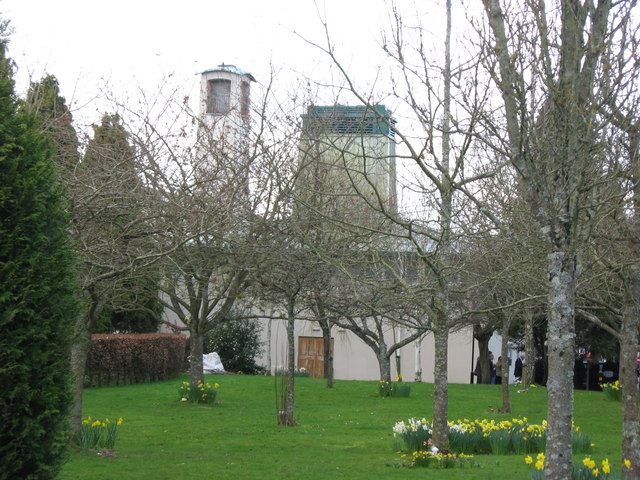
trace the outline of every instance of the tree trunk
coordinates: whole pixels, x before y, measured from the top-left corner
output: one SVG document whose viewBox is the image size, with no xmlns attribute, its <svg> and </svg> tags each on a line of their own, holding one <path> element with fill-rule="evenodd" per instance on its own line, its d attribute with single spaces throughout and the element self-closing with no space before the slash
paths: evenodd
<svg viewBox="0 0 640 480">
<path fill-rule="evenodd" d="M 621 330 L 620 347 L 620 382 L 623 393 L 623 423 L 622 458 L 631 461 L 631 468 L 622 467 L 622 478 L 628 480 L 640 478 L 640 421 L 638 413 L 638 381 L 636 360 L 639 346 L 640 316 L 640 270 L 639 266 L 634 266 L 628 274 L 628 279 L 626 283 L 625 300 Z"/>
<path fill-rule="evenodd" d="M 501 413 L 510 413 L 509 382 L 509 364 L 507 356 L 508 354 L 509 329 L 510 325 L 510 315 L 503 312 L 501 352 L 501 371 L 496 373 L 502 377 L 501 385 L 502 391 L 502 405 L 499 411 Z"/>
<path fill-rule="evenodd" d="M 294 335 L 295 317 L 294 313 L 295 299 L 290 299 L 288 306 L 287 340 L 288 344 L 287 363 L 287 382 L 286 395 L 284 405 L 284 410 L 280 413 L 279 424 L 286 426 L 296 426 L 299 424 L 294 420 L 295 404 L 295 339 Z"/>
<path fill-rule="evenodd" d="M 270 376 L 272 373 L 272 352 L 271 354 L 272 346 L 272 319 L 269 319 L 267 329 L 267 371 Z"/>
<path fill-rule="evenodd" d="M 387 349 L 386 345 L 383 340 L 379 345 L 379 347 L 376 351 L 376 355 L 379 366 L 380 381 L 391 382 L 391 363 L 390 358 L 387 354 Z"/>
<path fill-rule="evenodd" d="M 396 378 L 397 381 L 402 381 L 403 378 L 402 373 L 401 350 L 397 349 L 394 353 L 395 360 Z M 395 326 L 393 329 L 394 343 L 399 343 L 402 339 L 402 326 Z"/>
<path fill-rule="evenodd" d="M 195 331 L 191 331 L 190 340 L 190 375 L 192 384 L 197 384 L 204 381 L 203 360 L 204 335 L 202 333 Z"/>
<path fill-rule="evenodd" d="M 434 338 L 435 342 L 434 349 L 435 362 L 434 369 L 434 408 L 433 431 L 432 435 L 434 444 L 440 449 L 447 448 L 449 444 L 448 435 L 449 430 L 448 421 L 448 329 L 446 319 L 440 318 L 436 326 L 434 333 Z"/>
<path fill-rule="evenodd" d="M 331 339 L 331 323 L 324 321 L 319 322 L 321 327 L 323 336 L 323 375 L 326 380 L 326 384 L 327 388 L 333 388 L 333 359 Z"/>
<path fill-rule="evenodd" d="M 545 470 L 545 479 L 563 480 L 570 479 L 572 472 L 572 430 L 573 408 L 573 374 L 575 350 L 575 302 L 576 270 L 575 257 L 557 249 L 548 255 L 549 292 L 548 359 L 549 371 L 547 384 L 548 400 L 548 422 Z"/>
<path fill-rule="evenodd" d="M 421 346 L 423 337 L 422 336 L 415 340 L 415 367 L 414 382 L 422 382 L 422 365 Z"/>
<path fill-rule="evenodd" d="M 73 379 L 73 393 L 74 403 L 71 413 L 71 427 L 72 437 L 75 441 L 79 438 L 82 421 L 83 411 L 83 395 L 85 372 L 88 354 L 91 343 L 91 335 L 86 328 L 86 322 L 84 317 L 78 321 L 75 340 L 71 348 L 71 360 L 70 360 Z"/>
<path fill-rule="evenodd" d="M 491 374 L 489 366 L 489 342 L 493 334 L 493 330 L 482 330 L 480 326 L 476 324 L 474 327 L 474 337 L 478 343 L 478 357 L 476 360 L 476 368 L 473 370 L 477 373 L 476 380 L 478 384 L 482 383 L 487 384 L 491 383 Z"/>
<path fill-rule="evenodd" d="M 77 439 L 80 433 L 83 413 L 83 395 L 86 365 L 91 342 L 91 333 L 94 329 L 106 303 L 106 297 L 99 295 L 93 291 L 89 291 L 91 302 L 89 309 L 76 323 L 76 333 L 74 341 L 71 348 L 70 357 L 71 368 L 73 379 L 73 396 L 74 404 L 71 411 L 71 430 L 72 438 Z"/>
<path fill-rule="evenodd" d="M 534 343 L 534 319 L 533 312 L 527 309 L 525 312 L 525 356 L 523 369 L 522 382 L 523 386 L 526 388 L 534 382 L 535 356 L 536 358 Z"/>
</svg>

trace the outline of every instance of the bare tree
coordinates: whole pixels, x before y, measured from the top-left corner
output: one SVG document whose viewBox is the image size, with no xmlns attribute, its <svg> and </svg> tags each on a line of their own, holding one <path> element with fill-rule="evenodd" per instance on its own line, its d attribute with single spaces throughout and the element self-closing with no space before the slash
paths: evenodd
<svg viewBox="0 0 640 480">
<path fill-rule="evenodd" d="M 415 191 L 422 211 L 417 216 L 413 207 L 411 213 L 398 214 L 403 208 L 394 208 L 384 202 L 385 192 L 376 188 L 374 176 L 364 172 L 365 184 L 353 182 L 353 187 L 372 209 L 380 212 L 396 225 L 426 269 L 431 287 L 421 290 L 423 306 L 435 338 L 434 442 L 439 446 L 448 445 L 448 399 L 447 374 L 448 356 L 447 347 L 449 331 L 461 317 L 452 303 L 452 284 L 460 272 L 455 249 L 464 236 L 473 234 L 473 228 L 464 213 L 476 210 L 482 203 L 482 195 L 475 188 L 478 180 L 492 174 L 492 170 L 483 165 L 474 149 L 474 142 L 479 133 L 477 129 L 487 97 L 478 80 L 477 58 L 473 54 L 453 60 L 452 4 L 448 0 L 445 4 L 445 27 L 438 42 L 438 53 L 431 47 L 430 38 L 418 19 L 415 24 L 404 19 L 396 8 L 392 8 L 390 33 L 382 38 L 383 48 L 392 67 L 386 97 L 377 90 L 377 83 L 365 89 L 359 87 L 358 77 L 347 70 L 331 42 L 328 28 L 325 23 L 326 44 L 314 46 L 326 53 L 344 80 L 344 87 L 360 105 L 366 106 L 370 112 L 379 112 L 378 120 L 389 126 L 398 144 L 399 159 L 413 171 L 415 181 L 403 183 L 408 191 Z M 404 129 L 375 109 L 384 97 L 401 111 L 408 125 Z M 368 196 L 372 189 L 377 192 Z"/>
<path fill-rule="evenodd" d="M 507 154 L 521 178 L 523 193 L 545 237 L 549 250 L 547 269 L 549 277 L 548 317 L 549 321 L 548 342 L 549 369 L 548 388 L 548 434 L 545 478 L 564 479 L 571 477 L 572 442 L 573 366 L 575 343 L 575 310 L 576 288 L 580 270 L 578 260 L 584 240 L 588 236 L 593 212 L 599 200 L 594 194 L 598 177 L 601 125 L 596 114 L 605 96 L 614 92 L 620 85 L 608 85 L 605 93 L 600 82 L 604 69 L 601 62 L 603 54 L 616 35 L 624 35 L 626 12 L 635 2 L 613 4 L 609 1 L 587 2 L 560 0 L 549 11 L 543 2 L 530 2 L 518 8 L 510 4 L 505 10 L 500 0 L 484 0 L 484 6 L 492 38 L 485 50 L 491 73 L 502 96 L 508 144 Z"/>
<path fill-rule="evenodd" d="M 145 111 L 131 112 L 137 118 L 136 143 L 145 160 L 147 188 L 155 195 L 156 207 L 163 215 L 163 234 L 154 245 L 158 252 L 166 251 L 166 244 L 180 244 L 164 255 L 161 264 L 163 275 L 161 286 L 163 303 L 186 327 L 190 334 L 190 369 L 192 382 L 197 382 L 203 379 L 202 355 L 204 335 L 225 319 L 236 302 L 242 297 L 245 303 L 251 298 L 247 291 L 264 262 L 260 245 L 275 215 L 282 214 L 278 206 L 280 193 L 277 189 L 277 171 L 292 160 L 293 144 L 273 119 L 267 105 L 271 85 L 267 84 L 263 99 L 252 106 L 253 120 L 242 125 L 242 132 L 237 131 L 224 124 L 224 117 L 207 123 L 190 111 L 185 103 L 168 102 L 159 112 L 151 103 Z"/>
</svg>

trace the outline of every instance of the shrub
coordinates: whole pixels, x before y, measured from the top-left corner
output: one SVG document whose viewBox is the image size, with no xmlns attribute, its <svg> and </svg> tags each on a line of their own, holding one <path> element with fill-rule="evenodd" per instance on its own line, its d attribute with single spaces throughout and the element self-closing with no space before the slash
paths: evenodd
<svg viewBox="0 0 640 480">
<path fill-rule="evenodd" d="M 116 296 L 115 304 L 111 303 L 105 306 L 98 324 L 92 333 L 156 333 L 160 324 L 160 317 L 164 308 L 158 297 L 157 281 L 152 276 L 139 279 L 133 279 L 126 281 L 122 287 L 123 292 Z"/>
<path fill-rule="evenodd" d="M 179 334 L 97 334 L 92 336 L 85 375 L 88 386 L 115 385 L 172 379 L 180 375 L 182 368 L 182 359 L 184 355 L 185 337 Z"/>
<path fill-rule="evenodd" d="M 68 247 L 67 221 L 52 163 L 52 152 L 49 141 L 41 132 L 40 126 L 31 114 L 19 110 L 14 90 L 12 63 L 6 56 L 6 23 L 0 19 L 0 323 L 2 330 L 0 337 L 0 383 L 2 387 L 0 398 L 0 452 L 1 478 L 55 478 L 67 451 L 69 409 L 71 405 L 69 351 L 73 327 L 78 311 L 72 256 Z"/>
<path fill-rule="evenodd" d="M 235 320 L 231 319 L 223 322 L 212 329 L 205 337 L 205 352 L 217 352 L 226 371 L 241 372 L 249 374 L 263 373 L 264 369 L 256 364 L 255 359 L 263 351 L 260 339 L 260 327 L 257 321 L 250 320 Z"/>
</svg>

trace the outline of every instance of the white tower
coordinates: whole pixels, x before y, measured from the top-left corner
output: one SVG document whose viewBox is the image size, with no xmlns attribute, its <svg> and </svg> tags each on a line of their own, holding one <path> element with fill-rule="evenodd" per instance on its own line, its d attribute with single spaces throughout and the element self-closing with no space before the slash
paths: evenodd
<svg viewBox="0 0 640 480">
<path fill-rule="evenodd" d="M 256 81 L 252 75 L 232 65 L 221 64 L 217 67 L 201 72 L 200 103 L 200 119 L 214 132 L 214 136 L 219 140 L 226 136 L 225 143 L 229 143 L 232 138 L 242 143 L 246 138 L 248 134 L 250 115 L 250 83 Z"/>
<path fill-rule="evenodd" d="M 212 171 L 226 171 L 225 178 L 239 181 L 248 188 L 249 168 L 248 149 L 250 138 L 250 83 L 256 81 L 252 75 L 232 65 L 223 65 L 201 72 L 199 117 L 200 122 L 198 145 L 201 158 Z"/>
</svg>

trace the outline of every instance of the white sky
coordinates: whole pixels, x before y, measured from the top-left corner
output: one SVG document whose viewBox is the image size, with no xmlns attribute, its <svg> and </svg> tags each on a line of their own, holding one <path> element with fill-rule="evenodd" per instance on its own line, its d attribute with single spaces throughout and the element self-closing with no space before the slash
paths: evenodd
<svg viewBox="0 0 640 480">
<path fill-rule="evenodd" d="M 224 0 L 0 0 L 0 18 L 9 19 L 13 31 L 9 45 L 9 55 L 17 64 L 16 80 L 18 93 L 24 95 L 30 80 L 39 80 L 45 73 L 55 75 L 78 126 L 98 123 L 102 115 L 112 111 L 100 99 L 105 86 L 118 98 L 135 101 L 140 89 L 152 94 L 170 74 L 172 84 L 184 85 L 184 94 L 197 99 L 198 73 L 223 63 L 234 65 L 253 74 L 259 83 L 268 81 L 271 65 L 277 69 L 279 86 L 287 95 L 298 78 L 309 78 L 324 84 L 335 82 L 328 57 L 299 37 L 319 43 L 325 42 L 321 18 L 327 19 L 332 42 L 336 47 L 343 63 L 363 84 L 372 82 L 386 57 L 381 48 L 381 31 L 389 25 L 391 0 Z M 428 31 L 442 31 L 444 24 L 440 0 L 395 0 L 404 16 L 411 21 L 418 19 Z M 437 50 L 439 43 L 435 40 L 432 47 Z"/>
<path fill-rule="evenodd" d="M 253 74 L 259 82 L 267 80 L 271 63 L 283 72 L 317 77 L 327 75 L 327 59 L 316 49 L 306 44 L 295 32 L 313 40 L 322 41 L 323 37 L 320 15 L 326 15 L 334 41 L 348 64 L 365 72 L 382 53 L 379 47 L 382 25 L 388 21 L 389 6 L 385 0 L 239 0 L 232 1 L 196 0 L 112 0 L 105 2 L 93 0 L 0 0 L 0 14 L 11 21 L 13 32 L 9 46 L 9 54 L 18 65 L 17 80 L 19 93 L 25 91 L 29 78 L 37 80 L 47 73 L 57 76 L 63 94 L 74 110 L 91 110 L 87 105 L 107 82 L 114 91 L 133 90 L 140 84 L 146 90 L 155 88 L 168 74 L 196 85 L 197 73 L 223 63 L 233 64 Z M 413 1 L 401 1 L 403 5 L 414 7 Z"/>
</svg>

